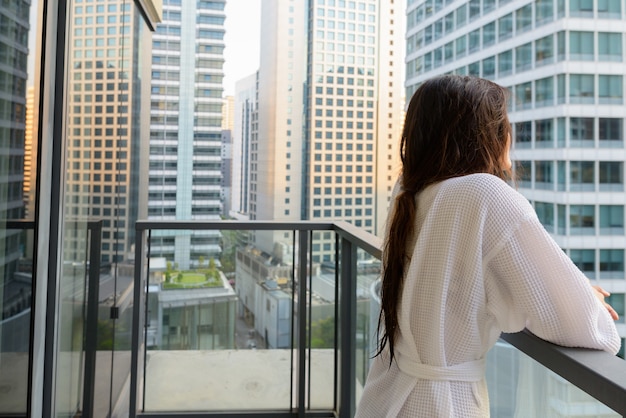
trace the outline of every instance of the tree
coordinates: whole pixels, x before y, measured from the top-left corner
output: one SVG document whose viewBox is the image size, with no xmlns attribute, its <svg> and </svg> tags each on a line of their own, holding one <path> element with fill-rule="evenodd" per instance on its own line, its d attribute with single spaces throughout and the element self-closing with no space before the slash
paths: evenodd
<svg viewBox="0 0 626 418">
<path fill-rule="evenodd" d="M 327 317 L 329 318 L 321 319 L 311 324 L 311 348 L 333 348 L 335 345 L 335 321 L 333 317 Z"/>
</svg>

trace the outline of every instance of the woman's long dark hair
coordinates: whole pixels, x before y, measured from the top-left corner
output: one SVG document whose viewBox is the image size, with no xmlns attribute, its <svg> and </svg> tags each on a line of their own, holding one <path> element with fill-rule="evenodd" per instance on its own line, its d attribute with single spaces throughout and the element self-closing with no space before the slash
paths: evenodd
<svg viewBox="0 0 626 418">
<path fill-rule="evenodd" d="M 507 90 L 488 80 L 467 76 L 446 75 L 427 80 L 417 89 L 408 106 L 400 147 L 402 170 L 400 181 L 401 189 L 395 200 L 393 214 L 389 221 L 383 254 L 383 275 L 381 293 L 381 311 L 378 323 L 378 333 L 382 332 L 376 355 L 380 355 L 388 344 L 390 355 L 389 362 L 393 361 L 395 340 L 398 334 L 398 307 L 403 286 L 405 268 L 410 260 L 406 247 L 407 243 L 413 232 L 416 209 L 416 195 L 429 185 L 451 178 L 476 173 L 489 173 L 508 180 L 510 173 L 503 160 L 509 145 L 511 130 L 507 114 Z"/>
</svg>

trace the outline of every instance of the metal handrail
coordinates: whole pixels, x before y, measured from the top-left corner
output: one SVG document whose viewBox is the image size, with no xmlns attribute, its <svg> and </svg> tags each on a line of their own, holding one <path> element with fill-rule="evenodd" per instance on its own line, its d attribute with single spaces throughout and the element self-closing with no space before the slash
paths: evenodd
<svg viewBox="0 0 626 418">
<path fill-rule="evenodd" d="M 502 339 L 540 363 L 621 415 L 626 416 L 626 361 L 603 351 L 561 347 L 540 339 L 527 331 L 513 334 L 502 334 Z M 137 221 L 136 226 L 136 263 L 142 259 L 142 245 L 144 233 L 151 230 L 262 230 L 319 231 L 328 230 L 335 231 L 340 238 L 342 252 L 341 285 L 341 293 L 352 295 L 356 270 L 355 249 L 361 248 L 380 260 L 383 242 L 380 238 L 366 232 L 346 222 L 317 222 L 305 221 L 291 222 L 269 221 Z M 354 380 L 346 379 L 338 389 L 341 393 L 338 408 L 338 416 L 349 418 L 354 411 Z M 342 367 L 348 367 L 343 372 L 354 370 L 351 366 L 350 349 L 354 347 L 353 335 L 351 340 L 343 341 L 342 358 Z M 355 329 L 352 321 L 345 320 L 340 323 L 342 335 L 348 335 Z M 354 304 L 342 299 L 342 317 L 350 317 L 350 311 L 354 309 Z M 135 375 L 135 389 L 138 360 L 134 357 L 131 375 Z M 135 286 L 136 302 L 140 300 L 141 286 Z M 133 335 L 133 357 L 139 344 Z M 244 416 L 262 416 L 263 412 L 258 413 L 234 414 Z M 136 283 L 141 283 L 140 278 L 140 269 L 136 268 Z M 131 400 L 131 418 L 137 412 Z M 313 416 L 312 412 L 307 410 L 306 416 Z M 211 414 L 194 414 L 198 416 L 211 416 Z M 139 304 L 135 303 L 138 315 Z M 305 413 L 300 410 L 298 415 Z"/>
<path fill-rule="evenodd" d="M 562 347 L 543 340 L 533 334 L 528 329 L 518 333 L 508 334 L 502 334 L 501 338 L 536 361 L 565 379 L 594 398 L 620 414 L 626 417 L 626 361 L 607 352 L 589 349 Z"/>
<path fill-rule="evenodd" d="M 305 368 L 307 344 L 305 338 L 306 318 L 301 314 L 297 325 L 299 338 L 298 350 L 299 354 L 298 369 L 298 408 L 292 412 L 272 414 L 275 416 L 292 416 L 293 412 L 300 416 L 337 416 L 343 418 L 352 418 L 355 410 L 355 383 L 353 378 L 355 366 L 353 353 L 356 337 L 354 320 L 356 313 L 355 289 L 356 277 L 356 253 L 357 247 L 380 259 L 381 240 L 346 222 L 316 222 L 236 221 L 137 221 L 135 225 L 135 283 L 134 292 L 129 413 L 131 418 L 138 415 L 138 398 L 139 373 L 141 359 L 139 355 L 143 327 L 141 311 L 143 304 L 143 290 L 147 283 L 143 269 L 143 261 L 149 256 L 144 256 L 146 241 L 146 231 L 159 230 L 250 230 L 297 231 L 301 232 L 298 245 L 301 250 L 311 248 L 307 232 L 316 231 L 335 231 L 340 239 L 342 251 L 341 272 L 339 277 L 342 288 L 342 295 L 351 295 L 352 302 L 342 299 L 340 312 L 342 337 L 338 347 L 339 357 L 338 368 L 341 368 L 340 378 L 334 412 L 307 411 L 304 407 L 306 394 L 304 390 L 306 383 L 303 379 L 306 374 Z M 298 300 L 306 300 L 307 268 L 300 268 L 299 278 Z M 301 251 L 299 265 L 308 267 L 307 251 Z M 236 414 L 230 416 L 246 416 L 259 414 Z M 210 416 L 215 414 L 205 413 L 193 416 Z M 153 416 L 148 413 L 141 416 Z"/>
</svg>

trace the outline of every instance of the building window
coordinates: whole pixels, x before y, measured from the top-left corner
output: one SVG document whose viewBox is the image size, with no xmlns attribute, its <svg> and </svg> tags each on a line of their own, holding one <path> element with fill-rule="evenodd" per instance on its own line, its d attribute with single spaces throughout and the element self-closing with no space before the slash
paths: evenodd
<svg viewBox="0 0 626 418">
<path fill-rule="evenodd" d="M 594 161 L 570 161 L 570 191 L 595 191 L 594 182 Z"/>
<path fill-rule="evenodd" d="M 570 74 L 570 88 L 569 95 L 570 103 L 577 104 L 593 104 L 595 96 L 594 81 L 594 75 L 584 74 Z"/>
<path fill-rule="evenodd" d="M 439 20 L 435 22 L 434 27 L 434 40 L 437 40 L 441 38 L 443 34 L 443 19 L 439 19 Z"/>
<path fill-rule="evenodd" d="M 557 190 L 561 191 L 565 191 L 566 189 L 566 162 L 564 161 L 557 161 Z"/>
<path fill-rule="evenodd" d="M 570 205 L 570 235 L 595 235 L 595 226 L 594 205 Z"/>
<path fill-rule="evenodd" d="M 496 5 L 496 0 L 483 0 L 483 13 L 485 13 L 485 14 L 495 9 Z"/>
<path fill-rule="evenodd" d="M 600 249 L 600 279 L 623 279 L 624 275 L 624 249 Z"/>
<path fill-rule="evenodd" d="M 553 77 L 549 77 L 541 79 L 535 81 L 535 106 L 538 107 L 548 106 L 552 106 L 554 102 L 554 92 Z"/>
<path fill-rule="evenodd" d="M 498 39 L 500 42 L 507 39 L 511 38 L 513 34 L 513 14 L 509 13 L 498 20 Z"/>
<path fill-rule="evenodd" d="M 617 161 L 599 161 L 599 191 L 623 191 L 623 162 Z"/>
<path fill-rule="evenodd" d="M 553 119 L 535 120 L 535 133 L 536 147 L 547 148 L 553 147 L 554 143 L 553 132 Z"/>
<path fill-rule="evenodd" d="M 469 5 L 469 13 L 470 21 L 472 21 L 479 17 L 481 13 L 481 0 L 470 0 Z"/>
<path fill-rule="evenodd" d="M 469 33 L 469 53 L 474 52 L 480 49 L 481 45 L 480 40 L 481 42 L 481 39 L 480 28 Z"/>
<path fill-rule="evenodd" d="M 520 84 L 515 86 L 515 96 L 516 110 L 528 109 L 532 107 L 532 85 L 530 81 L 526 83 Z"/>
<path fill-rule="evenodd" d="M 535 161 L 535 188 L 539 189 L 543 189 L 552 190 L 554 182 L 553 171 L 553 161 Z"/>
<path fill-rule="evenodd" d="M 480 76 L 480 62 L 475 62 L 468 65 L 468 74 L 471 76 Z"/>
<path fill-rule="evenodd" d="M 535 210 L 540 221 L 546 229 L 550 233 L 554 232 L 554 204 L 546 202 L 535 202 Z"/>
<path fill-rule="evenodd" d="M 598 61 L 611 61 L 622 62 L 622 33 L 616 33 L 598 32 Z"/>
<path fill-rule="evenodd" d="M 599 230 L 601 235 L 624 235 L 624 205 L 599 205 Z"/>
<path fill-rule="evenodd" d="M 594 61 L 594 33 L 585 31 L 570 31 L 570 59 L 577 61 Z"/>
<path fill-rule="evenodd" d="M 515 12 L 516 16 L 516 33 L 522 33 L 532 29 L 532 3 L 531 3 L 519 9 Z"/>
<path fill-rule="evenodd" d="M 570 119 L 570 147 L 594 147 L 594 118 L 579 118 L 575 117 Z"/>
<path fill-rule="evenodd" d="M 519 122 L 515 124 L 515 144 L 516 148 L 531 148 L 531 137 L 532 131 L 531 133 L 532 126 L 530 121 L 526 122 Z"/>
<path fill-rule="evenodd" d="M 496 39 L 496 26 L 495 22 L 493 22 L 486 24 L 482 29 L 482 36 L 483 48 L 494 44 Z"/>
<path fill-rule="evenodd" d="M 450 42 L 444 45 L 444 59 L 445 63 L 448 63 L 452 61 L 454 57 L 454 46 L 453 42 Z"/>
<path fill-rule="evenodd" d="M 549 22 L 553 20 L 554 13 L 554 9 L 553 0 L 536 0 L 535 5 L 536 22 L 538 25 L 543 24 Z"/>
<path fill-rule="evenodd" d="M 456 57 L 457 59 L 461 57 L 465 56 L 467 48 L 467 36 L 464 35 L 455 40 L 456 50 Z"/>
<path fill-rule="evenodd" d="M 457 28 L 459 28 L 463 26 L 467 23 L 467 3 L 463 4 L 463 5 L 456 9 L 456 24 Z"/>
<path fill-rule="evenodd" d="M 452 12 L 446 15 L 444 19 L 444 29 L 446 34 L 451 34 L 454 30 L 454 13 Z"/>
<path fill-rule="evenodd" d="M 520 72 L 525 71 L 532 68 L 532 43 L 527 43 L 515 49 L 516 72 Z"/>
<path fill-rule="evenodd" d="M 565 235 L 566 233 L 566 206 L 561 204 L 557 204 L 557 233 L 561 235 Z"/>
<path fill-rule="evenodd" d="M 571 17 L 584 17 L 593 18 L 593 6 L 594 0 L 569 0 L 569 9 Z"/>
<path fill-rule="evenodd" d="M 494 78 L 496 73 L 495 68 L 496 64 L 496 60 L 495 55 L 491 57 L 487 58 L 482 61 L 482 76 L 485 78 L 492 79 Z"/>
<path fill-rule="evenodd" d="M 587 277 L 591 278 L 595 278 L 595 251 L 591 249 L 571 249 L 570 252 L 570 257 L 573 262 Z"/>
<path fill-rule="evenodd" d="M 599 104 L 623 104 L 623 75 L 599 75 L 598 85 L 599 89 Z"/>
<path fill-rule="evenodd" d="M 530 188 L 532 180 L 532 168 L 531 161 L 519 161 L 516 167 L 516 171 L 518 182 L 520 187 Z"/>
<path fill-rule="evenodd" d="M 543 65 L 551 63 L 554 61 L 554 44 L 553 35 L 551 35 L 538 39 L 535 43 L 535 59 L 536 65 Z"/>
<path fill-rule="evenodd" d="M 511 49 L 502 53 L 498 54 L 498 73 L 499 77 L 503 77 L 512 74 L 513 62 L 513 54 Z"/>
<path fill-rule="evenodd" d="M 599 118 L 599 141 L 600 147 L 623 147 L 623 118 Z"/>
<path fill-rule="evenodd" d="M 598 13 L 598 17 L 608 19 L 622 19 L 621 13 L 622 15 L 621 4 L 622 4 L 621 0 L 598 0 L 598 7 L 597 5 Z"/>
<path fill-rule="evenodd" d="M 564 61 L 566 56 L 566 47 L 565 32 L 561 31 L 557 33 L 557 60 L 560 61 Z"/>
</svg>

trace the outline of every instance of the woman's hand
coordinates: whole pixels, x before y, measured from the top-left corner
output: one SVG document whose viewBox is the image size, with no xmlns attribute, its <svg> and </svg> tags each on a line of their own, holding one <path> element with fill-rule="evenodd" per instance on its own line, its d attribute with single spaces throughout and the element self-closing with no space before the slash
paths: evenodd
<svg viewBox="0 0 626 418">
<path fill-rule="evenodd" d="M 593 292 L 594 294 L 606 308 L 609 312 L 613 320 L 618 320 L 619 316 L 612 306 L 606 302 L 605 301 L 605 297 L 610 296 L 610 293 L 605 290 L 599 286 L 597 285 L 592 285 Z"/>
</svg>

